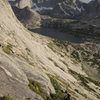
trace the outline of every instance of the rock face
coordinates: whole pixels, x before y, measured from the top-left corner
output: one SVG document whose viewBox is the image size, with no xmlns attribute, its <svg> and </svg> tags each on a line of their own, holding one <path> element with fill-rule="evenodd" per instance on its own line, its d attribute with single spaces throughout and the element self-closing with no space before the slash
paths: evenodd
<svg viewBox="0 0 100 100">
<path fill-rule="evenodd" d="M 100 16 L 99 12 L 100 10 L 100 1 L 98 0 L 93 0 L 87 4 L 82 2 L 79 0 L 18 0 L 14 2 L 9 2 L 13 5 L 15 5 L 20 8 L 23 8 L 27 6 L 30 8 L 34 8 L 32 9 L 43 15 L 48 15 L 54 17 L 63 18 L 67 18 L 82 19 L 90 19 L 95 18 L 99 16 Z"/>
<path fill-rule="evenodd" d="M 93 0 L 89 3 L 88 4 L 86 7 L 85 11 L 83 11 L 80 15 L 82 20 L 83 19 L 91 19 L 98 18 L 100 15 L 99 11 L 100 13 L 100 0 Z"/>
<path fill-rule="evenodd" d="M 18 68 L 19 65 L 11 58 L 6 55 L 2 53 L 0 53 L 0 64 L 1 62 L 0 67 L 0 91 L 1 89 L 0 93 L 0 97 L 4 95 L 8 95 L 12 97 L 14 100 L 18 99 L 21 100 L 19 99 L 23 100 L 27 98 L 30 98 L 32 100 L 38 100 L 36 99 L 40 100 L 44 100 L 40 97 L 37 98 L 37 94 L 33 93 L 32 92 L 28 87 L 28 83 L 29 85 L 27 78 L 27 77 L 23 71 Z"/>
<path fill-rule="evenodd" d="M 41 14 L 45 14 L 50 15 L 54 17 L 67 18 L 72 18 L 77 15 L 84 10 L 84 5 L 86 4 L 84 4 L 78 0 L 54 0 L 40 1 L 40 2 L 37 0 L 33 0 L 34 4 L 35 3 L 34 7 L 33 7 L 35 11 L 37 11 Z"/>
<path fill-rule="evenodd" d="M 12 6 L 15 6 L 21 9 L 25 7 L 27 7 L 31 8 L 33 5 L 33 4 L 32 0 L 16 0 L 14 1 L 9 1 Z"/>
<path fill-rule="evenodd" d="M 33 4 L 32 0 L 19 0 L 19 6 L 18 4 L 19 8 L 23 8 L 27 6 L 30 8 L 34 5 Z"/>
<path fill-rule="evenodd" d="M 30 29 L 31 29 L 41 26 L 41 22 L 40 24 L 41 20 L 40 15 L 36 12 L 30 8 L 28 7 L 26 7 L 22 9 L 20 9 L 14 6 L 12 6 L 14 12 L 16 16 L 24 25 L 26 27 Z"/>
<path fill-rule="evenodd" d="M 33 92 L 29 89 L 28 84 L 29 84 L 28 79 L 32 79 L 37 80 L 38 78 L 38 81 L 41 85 L 42 86 L 44 91 L 46 95 L 49 95 L 50 93 L 50 91 L 54 93 L 55 93 L 55 91 L 47 75 L 40 70 L 37 69 L 37 70 L 31 65 L 27 63 L 24 62 L 26 62 L 24 59 L 20 58 L 20 54 L 21 56 L 23 51 L 24 54 L 24 48 L 26 48 L 25 44 L 26 45 L 28 46 L 29 44 L 32 45 L 32 43 L 28 41 L 30 41 L 31 37 L 30 33 L 28 33 L 21 23 L 18 21 L 13 12 L 7 0 L 0 0 L 0 14 L 1 12 L 0 21 L 0 46 L 1 44 L 0 51 L 0 90 L 3 90 L 1 91 L 0 92 L 0 97 L 5 95 L 9 95 L 10 96 L 15 100 L 24 100 L 28 98 L 30 98 L 30 100 L 43 100 L 43 98 L 37 94 Z M 9 44 L 13 46 L 13 52 L 7 52 L 4 50 L 9 50 L 5 47 L 8 47 Z M 27 41 L 26 43 L 21 42 L 23 41 Z M 32 73 L 31 71 L 33 70 L 34 72 Z M 29 67 L 30 65 L 30 69 Z"/>
<path fill-rule="evenodd" d="M 71 90 L 73 94 L 73 97 L 77 99 L 78 100 L 98 100 L 99 98 L 100 88 L 96 82 L 96 81 L 91 80 L 90 77 L 88 80 L 88 75 L 83 69 L 84 65 L 85 66 L 87 70 L 85 71 L 90 72 L 94 72 L 99 76 L 96 69 L 97 69 L 99 64 L 99 60 L 93 59 L 94 54 L 99 54 L 100 46 L 99 44 L 84 43 L 82 44 L 73 44 L 68 42 L 60 41 L 45 37 L 45 36 L 38 35 L 33 32 L 28 31 L 17 19 L 14 14 L 7 0 L 0 0 L 0 97 L 9 95 L 14 100 L 23 100 L 27 99 L 34 100 L 43 100 L 43 98 L 39 95 L 29 89 L 28 84 L 29 86 L 29 81 L 30 79 L 38 82 L 40 85 L 45 96 L 50 96 L 50 93 L 53 94 L 55 93 L 55 90 L 50 80 L 49 75 L 53 76 L 60 84 L 60 85 L 64 91 L 65 90 L 67 85 L 69 90 Z M 85 63 L 81 63 L 81 60 L 87 60 L 88 56 L 89 58 L 87 64 Z M 92 62 L 95 68 L 86 66 L 90 66 Z M 26 11 L 30 11 L 29 7 L 24 9 Z M 75 92 L 76 88 L 79 92 Z M 81 57 L 85 57 L 84 59 Z M 58 19 L 57 24 L 59 21 Z"/>
<path fill-rule="evenodd" d="M 59 16 L 63 18 L 73 18 L 77 15 L 79 15 L 82 11 L 86 10 L 84 8 L 85 4 L 84 4 L 78 0 L 63 0 L 63 1 L 57 4 L 58 5 L 54 7 L 54 15 L 55 17 Z"/>
<path fill-rule="evenodd" d="M 19 6 L 19 8 L 23 8 L 27 6 L 33 8 L 33 10 L 34 10 L 40 13 L 41 14 L 49 15 L 54 17 L 67 18 L 75 18 L 73 17 L 77 15 L 84 10 L 84 6 L 86 5 L 78 0 L 33 0 L 33 2 L 29 0 L 24 0 L 26 1 L 22 0 L 17 1 L 19 2 L 15 1 L 16 2 L 17 2 Z"/>
</svg>

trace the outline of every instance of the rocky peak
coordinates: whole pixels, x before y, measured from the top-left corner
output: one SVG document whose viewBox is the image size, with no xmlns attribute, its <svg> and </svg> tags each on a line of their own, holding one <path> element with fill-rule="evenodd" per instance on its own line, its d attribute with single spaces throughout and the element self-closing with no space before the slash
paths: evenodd
<svg viewBox="0 0 100 100">
<path fill-rule="evenodd" d="M 84 10 L 84 3 L 83 3 L 79 0 L 17 0 L 16 3 L 17 1 L 17 5 L 19 8 L 23 8 L 27 6 L 38 12 L 43 15 L 47 15 L 55 17 L 60 17 L 65 18 L 63 17 L 68 18 L 72 18 L 77 15 Z"/>
<path fill-rule="evenodd" d="M 19 8 L 23 8 L 27 6 L 30 8 L 34 5 L 33 4 L 32 0 L 19 0 Z"/>
<path fill-rule="evenodd" d="M 79 0 L 34 0 L 32 1 L 36 4 L 35 5 L 33 8 L 34 10 L 39 12 L 40 14 L 44 14 L 49 15 L 55 17 L 63 17 L 61 18 L 66 17 L 66 18 L 69 17 L 73 17 L 79 13 L 84 10 L 83 3 Z"/>
<path fill-rule="evenodd" d="M 85 9 L 85 11 L 84 11 L 80 14 L 81 18 L 86 19 L 91 19 L 96 18 L 100 16 L 100 0 L 92 0 L 92 1 L 88 3 Z"/>
<path fill-rule="evenodd" d="M 69 18 L 72 18 L 84 10 L 84 6 L 83 3 L 78 0 L 63 0 L 63 2 L 58 3 L 56 7 L 55 5 L 54 11 L 57 12 L 53 14 L 56 16 L 58 16 L 58 14 L 61 15 L 62 19 L 63 17 L 67 18 L 65 17 Z"/>
<path fill-rule="evenodd" d="M 22 9 L 23 8 L 27 7 L 31 8 L 33 5 L 33 4 L 32 0 L 16 0 L 14 1 L 9 1 L 12 6 L 15 6 Z"/>
<path fill-rule="evenodd" d="M 100 3 L 100 0 L 93 0 L 88 4 L 96 3 L 96 4 Z"/>
</svg>

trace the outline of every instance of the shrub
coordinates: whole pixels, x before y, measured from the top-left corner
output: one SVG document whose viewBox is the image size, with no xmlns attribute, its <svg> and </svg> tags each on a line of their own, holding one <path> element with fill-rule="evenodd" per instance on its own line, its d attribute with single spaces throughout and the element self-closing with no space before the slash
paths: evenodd
<svg viewBox="0 0 100 100">
<path fill-rule="evenodd" d="M 47 46 L 54 52 L 56 52 L 56 48 L 55 50 L 53 43 L 50 42 L 50 44 L 49 42 Z"/>
<path fill-rule="evenodd" d="M 80 61 L 79 53 L 75 51 L 74 50 L 71 54 L 74 58 L 75 59 L 77 60 L 75 61 Z"/>
<path fill-rule="evenodd" d="M 2 48 L 5 53 L 10 54 L 12 51 L 12 45 L 11 44 L 7 44 L 9 45 L 5 46 Z"/>
<path fill-rule="evenodd" d="M 4 96 L 0 99 L 3 100 L 12 100 L 11 97 L 7 96 Z"/>
<path fill-rule="evenodd" d="M 54 39 L 53 41 L 55 45 L 61 48 L 61 49 L 65 49 L 68 53 L 69 52 L 68 47 L 67 47 L 69 42 L 67 42 L 63 40 Z"/>
<path fill-rule="evenodd" d="M 61 88 L 56 79 L 51 76 L 49 76 L 50 79 L 52 84 L 54 87 L 56 91 L 57 91 L 61 90 Z"/>
<path fill-rule="evenodd" d="M 29 85 L 30 89 L 38 94 L 42 97 L 45 99 L 43 100 L 65 100 L 65 96 L 67 96 L 65 94 L 61 89 L 60 85 L 55 78 L 49 75 L 48 75 L 50 79 L 52 84 L 54 87 L 56 91 L 56 94 L 50 94 L 50 96 L 48 97 L 44 94 L 38 82 L 37 82 L 33 80 L 29 80 Z M 71 99 L 72 100 L 76 100 L 73 96 Z"/>
<path fill-rule="evenodd" d="M 55 93 L 57 94 L 51 94 L 51 96 L 52 100 L 64 100 L 65 98 L 65 93 L 61 93 L 63 92 L 60 90 Z"/>
<path fill-rule="evenodd" d="M 38 94 L 42 97 L 45 99 L 43 100 L 47 100 L 47 98 L 43 92 L 38 82 L 37 82 L 33 80 L 29 80 L 29 85 L 30 89 Z"/>
<path fill-rule="evenodd" d="M 49 77 L 51 81 L 51 82 L 54 87 L 56 91 L 56 94 L 51 94 L 51 96 L 52 100 L 64 100 L 65 96 L 65 94 L 66 93 L 62 92 L 61 87 L 60 85 L 54 77 L 49 75 Z"/>
</svg>

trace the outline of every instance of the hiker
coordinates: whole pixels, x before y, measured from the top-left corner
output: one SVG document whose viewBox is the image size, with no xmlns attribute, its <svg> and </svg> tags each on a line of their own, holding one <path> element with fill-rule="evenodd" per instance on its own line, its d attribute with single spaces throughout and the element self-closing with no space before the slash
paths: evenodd
<svg viewBox="0 0 100 100">
<path fill-rule="evenodd" d="M 70 100 L 70 99 L 72 95 L 70 94 L 66 91 L 65 90 L 66 95 L 65 100 Z"/>
</svg>

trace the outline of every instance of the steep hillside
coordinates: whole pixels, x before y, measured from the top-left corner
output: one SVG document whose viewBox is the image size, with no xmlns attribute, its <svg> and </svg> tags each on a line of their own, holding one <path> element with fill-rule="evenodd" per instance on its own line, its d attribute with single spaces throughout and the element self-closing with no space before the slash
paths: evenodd
<svg viewBox="0 0 100 100">
<path fill-rule="evenodd" d="M 23 100 L 26 98 L 30 98 L 32 100 L 42 100 L 42 98 L 35 93 L 34 93 L 29 89 L 28 84 L 29 84 L 28 79 L 33 79 L 35 80 L 40 79 L 37 81 L 39 81 L 44 89 L 46 89 L 46 91 L 44 90 L 45 91 L 47 95 L 49 95 L 49 91 L 55 92 L 54 89 L 51 84 L 49 79 L 46 74 L 44 74 L 41 70 L 39 71 L 37 67 L 33 67 L 32 65 L 35 65 L 29 61 L 28 60 L 28 52 L 34 52 L 30 55 L 32 56 L 37 58 L 35 52 L 37 52 L 35 49 L 35 51 L 32 49 L 37 47 L 37 45 L 41 45 L 34 41 L 30 34 L 20 23 L 16 18 L 12 11 L 10 6 L 7 1 L 8 0 L 0 0 L 0 14 L 1 12 L 0 19 L 0 46 L 1 44 L 0 51 L 0 89 L 0 96 L 7 95 L 11 96 L 14 100 L 16 99 Z M 35 45 L 35 46 L 33 45 L 34 43 Z M 30 59 L 32 58 L 30 57 L 29 57 Z M 34 61 L 35 63 L 35 60 Z"/>
<path fill-rule="evenodd" d="M 100 60 L 99 55 L 100 51 L 99 50 L 100 44 L 98 44 L 90 42 L 86 42 L 81 44 L 77 44 L 58 40 L 49 38 L 29 31 L 18 21 L 13 12 L 7 0 L 0 0 L 0 97 L 7 96 L 11 97 L 14 100 L 47 100 L 58 100 L 56 99 L 64 100 L 65 93 L 64 95 L 63 91 L 67 89 L 72 95 L 72 100 L 99 100 L 100 98 L 100 94 L 99 96 L 100 90 L 99 65 Z M 94 60 L 94 56 L 95 58 L 97 60 Z M 87 63 L 87 59 L 88 57 L 88 61 Z"/>
</svg>

